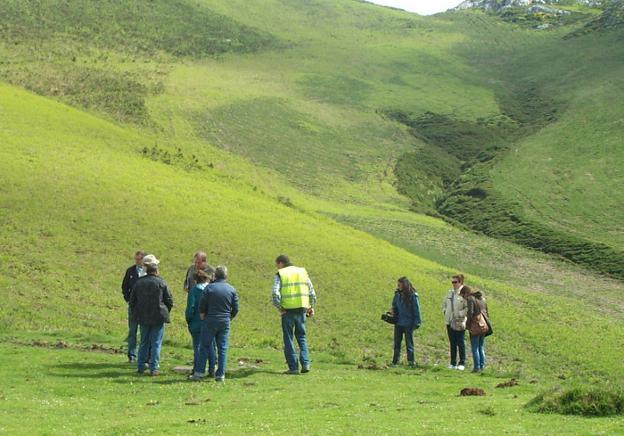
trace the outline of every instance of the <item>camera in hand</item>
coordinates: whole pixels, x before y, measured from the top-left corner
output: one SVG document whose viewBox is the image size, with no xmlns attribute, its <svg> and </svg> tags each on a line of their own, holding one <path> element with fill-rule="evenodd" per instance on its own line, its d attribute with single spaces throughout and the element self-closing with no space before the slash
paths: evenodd
<svg viewBox="0 0 624 436">
<path fill-rule="evenodd" d="M 397 317 L 393 314 L 391 312 L 387 312 L 381 315 L 381 320 L 393 325 L 397 323 Z"/>
</svg>

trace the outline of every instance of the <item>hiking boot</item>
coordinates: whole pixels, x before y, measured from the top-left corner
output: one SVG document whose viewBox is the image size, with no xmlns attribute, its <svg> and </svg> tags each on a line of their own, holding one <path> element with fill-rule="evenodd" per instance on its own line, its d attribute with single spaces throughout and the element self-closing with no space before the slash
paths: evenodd
<svg viewBox="0 0 624 436">
<path fill-rule="evenodd" d="M 466 370 L 465 369 L 465 366 L 460 364 L 460 365 L 457 366 L 457 370 L 462 371 Z"/>
<path fill-rule="evenodd" d="M 301 370 L 301 372 L 302 374 L 307 373 L 309 373 L 311 370 L 310 366 L 303 366 Z"/>
<path fill-rule="evenodd" d="M 223 376 L 219 377 L 216 377 L 215 380 L 217 383 L 223 383 L 225 381 L 225 377 Z"/>
<path fill-rule="evenodd" d="M 475 368 L 473 369 L 472 369 L 471 373 L 479 373 L 480 371 L 479 369 Z"/>
<path fill-rule="evenodd" d="M 136 358 L 131 356 L 128 356 L 128 363 L 130 364 L 132 364 L 136 363 Z"/>
<path fill-rule="evenodd" d="M 411 368 L 416 368 L 416 366 L 415 362 L 409 362 L 408 365 Z"/>
<path fill-rule="evenodd" d="M 158 374 L 160 374 L 158 370 L 154 370 L 156 371 L 150 371 L 150 376 L 155 377 L 160 375 Z"/>
<path fill-rule="evenodd" d="M 288 375 L 299 375 L 299 372 L 296 370 L 288 370 L 286 371 L 285 371 L 281 374 Z"/>
</svg>

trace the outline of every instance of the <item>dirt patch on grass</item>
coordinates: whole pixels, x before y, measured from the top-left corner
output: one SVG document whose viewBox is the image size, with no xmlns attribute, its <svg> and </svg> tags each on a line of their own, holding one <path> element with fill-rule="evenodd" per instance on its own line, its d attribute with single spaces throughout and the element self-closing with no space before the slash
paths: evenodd
<svg viewBox="0 0 624 436">
<path fill-rule="evenodd" d="M 518 384 L 517 380 L 512 378 L 512 379 L 506 382 L 500 383 L 497 386 L 496 384 L 496 388 L 507 388 L 515 386 L 519 385 Z"/>
<path fill-rule="evenodd" d="M 465 388 L 460 391 L 460 396 L 485 396 L 486 394 L 484 390 L 480 388 L 476 388 L 472 387 L 473 388 Z"/>
</svg>

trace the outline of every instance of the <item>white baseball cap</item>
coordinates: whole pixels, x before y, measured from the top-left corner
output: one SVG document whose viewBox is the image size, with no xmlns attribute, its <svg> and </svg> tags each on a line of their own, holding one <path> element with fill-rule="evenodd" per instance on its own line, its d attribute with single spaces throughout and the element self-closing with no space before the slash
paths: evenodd
<svg viewBox="0 0 624 436">
<path fill-rule="evenodd" d="M 156 267 L 158 266 L 160 262 L 154 255 L 150 254 L 147 255 L 142 258 L 143 265 L 148 266 L 152 266 Z"/>
</svg>

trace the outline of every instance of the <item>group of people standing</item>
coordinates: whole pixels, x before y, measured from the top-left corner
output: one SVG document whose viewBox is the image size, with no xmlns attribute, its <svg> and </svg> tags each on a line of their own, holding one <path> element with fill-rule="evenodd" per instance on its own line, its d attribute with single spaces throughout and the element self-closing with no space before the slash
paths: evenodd
<svg viewBox="0 0 624 436">
<path fill-rule="evenodd" d="M 450 360 L 449 369 L 464 371 L 466 362 L 465 333 L 469 331 L 473 360 L 473 373 L 483 372 L 486 362 L 484 343 L 486 337 L 493 333 L 484 296 L 480 291 L 473 292 L 464 282 L 465 278 L 461 273 L 452 277 L 451 281 L 452 287 L 444 299 L 442 307 L 450 346 Z M 413 332 L 421 326 L 422 320 L 418 295 L 410 281 L 405 276 L 397 280 L 397 286 L 390 311 L 381 318 L 394 324 L 394 350 L 392 364 L 397 365 L 400 360 L 402 342 L 405 340 L 408 365 L 415 366 L 415 358 Z"/>
<path fill-rule="evenodd" d="M 451 278 L 452 287 L 444 300 L 442 305 L 450 346 L 450 369 L 465 370 L 466 357 L 465 342 L 465 331 L 469 331 L 473 361 L 473 373 L 482 372 L 486 364 L 485 347 L 485 337 L 493 333 L 489 317 L 487 305 L 482 292 L 473 290 L 464 284 L 465 277 L 461 274 L 457 274 Z"/>
<path fill-rule="evenodd" d="M 227 266 L 219 266 L 214 268 L 207 263 L 207 254 L 199 250 L 193 257 L 193 264 L 188 268 L 183 286 L 187 296 L 185 315 L 194 353 L 192 374 L 188 378 L 193 381 L 200 381 L 207 377 L 214 377 L 217 382 L 222 382 L 225 378 L 228 345 L 231 322 L 239 312 L 239 299 L 236 289 L 227 282 L 228 274 Z M 173 306 L 172 295 L 166 283 L 159 275 L 159 260 L 153 255 L 138 250 L 134 256 L 134 265 L 128 268 L 122 282 L 122 293 L 128 305 L 128 361 L 137 364 L 137 372 L 142 375 L 148 367 L 150 376 L 157 376 L 159 372 L 160 351 L 163 339 L 165 324 L 170 322 L 169 314 Z M 280 312 L 284 345 L 284 355 L 289 368 L 285 373 L 291 375 L 310 372 L 311 365 L 306 338 L 306 318 L 314 315 L 314 306 L 316 302 L 316 293 L 305 268 L 294 266 L 286 255 L 279 255 L 275 262 L 277 272 L 274 278 L 272 293 L 272 303 Z M 140 344 L 137 351 L 137 335 L 140 331 Z M 299 357 L 295 347 L 295 339 L 299 347 Z"/>
<path fill-rule="evenodd" d="M 193 264 L 188 268 L 183 285 L 187 298 L 185 316 L 194 352 L 192 372 L 188 378 L 196 382 L 210 376 L 221 382 L 225 377 L 228 345 L 231 322 L 239 313 L 239 299 L 236 289 L 228 283 L 228 269 L 224 266 L 213 267 L 208 264 L 206 252 L 198 251 L 193 258 Z M 159 374 L 160 352 L 166 323 L 170 322 L 170 312 L 173 306 L 173 298 L 167 284 L 159 275 L 159 260 L 153 255 L 138 250 L 134 256 L 134 264 L 127 269 L 121 286 L 124 298 L 128 304 L 128 361 L 137 364 L 138 373 L 143 374 L 147 368 L 153 377 Z M 306 319 L 315 315 L 316 291 L 305 268 L 294 266 L 286 255 L 279 255 L 275 261 L 277 271 L 274 277 L 271 298 L 273 306 L 280 312 L 284 347 L 284 355 L 288 368 L 285 373 L 291 375 L 310 372 L 311 365 L 306 336 Z M 450 347 L 450 369 L 465 370 L 466 359 L 465 332 L 469 330 L 473 361 L 473 372 L 482 372 L 486 363 L 484 345 L 485 337 L 492 333 L 486 301 L 481 292 L 474 292 L 464 284 L 464 276 L 459 274 L 452 277 L 452 286 L 445 298 L 442 306 Z M 397 365 L 400 360 L 402 342 L 405 340 L 408 364 L 415 367 L 415 356 L 413 332 L 422 325 L 419 297 L 411 282 L 404 276 L 398 280 L 391 308 L 384 319 L 394 324 L 394 350 L 392 364 Z M 137 333 L 140 333 L 140 343 L 137 348 Z"/>
</svg>

